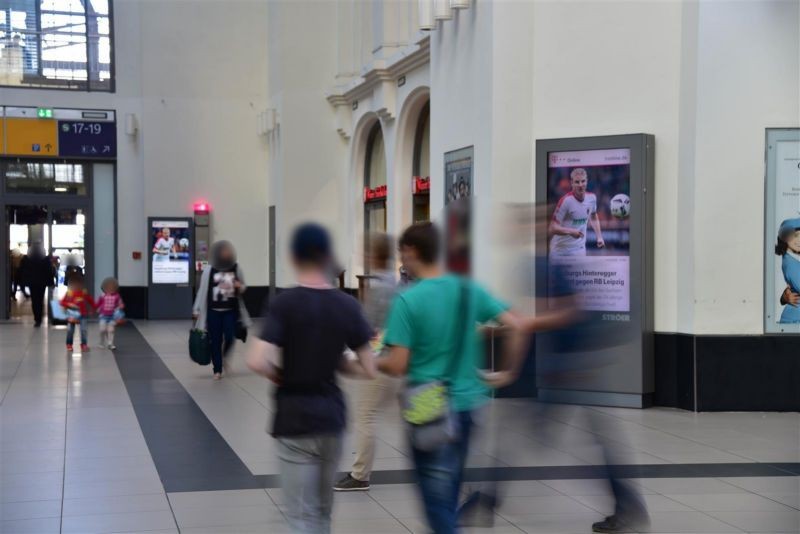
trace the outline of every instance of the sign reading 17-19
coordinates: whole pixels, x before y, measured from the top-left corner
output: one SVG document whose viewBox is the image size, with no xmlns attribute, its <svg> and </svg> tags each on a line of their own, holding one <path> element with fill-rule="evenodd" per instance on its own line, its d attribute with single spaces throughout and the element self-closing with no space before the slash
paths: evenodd
<svg viewBox="0 0 800 534">
<path fill-rule="evenodd" d="M 68 121 L 58 121 L 59 131 L 59 156 L 96 157 L 105 158 L 116 157 L 116 124 L 112 122 Z"/>
<path fill-rule="evenodd" d="M 71 127 L 73 134 L 81 135 L 85 133 L 89 135 L 101 135 L 103 130 L 101 123 L 77 122 L 72 123 L 62 123 L 61 127 L 63 132 L 69 132 Z"/>
</svg>

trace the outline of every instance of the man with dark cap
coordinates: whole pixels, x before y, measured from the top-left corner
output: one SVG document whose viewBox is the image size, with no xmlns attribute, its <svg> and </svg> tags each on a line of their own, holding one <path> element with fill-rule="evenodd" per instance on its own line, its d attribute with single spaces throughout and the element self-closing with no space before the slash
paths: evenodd
<svg viewBox="0 0 800 534">
<path fill-rule="evenodd" d="M 318 224 L 306 223 L 296 229 L 291 241 L 291 254 L 299 286 L 282 291 L 269 305 L 262 331 L 250 350 L 247 361 L 249 368 L 277 384 L 272 435 L 278 439 L 282 486 L 286 497 L 286 516 L 294 532 L 324 534 L 330 532 L 334 482 L 342 447 L 342 436 L 346 419 L 344 398 L 334 375 L 338 370 L 355 377 L 375 378 L 375 366 L 369 342 L 373 333 L 356 299 L 332 287 L 329 275 L 333 254 L 328 232 Z M 356 352 L 355 360 L 343 356 L 345 346 Z"/>
</svg>

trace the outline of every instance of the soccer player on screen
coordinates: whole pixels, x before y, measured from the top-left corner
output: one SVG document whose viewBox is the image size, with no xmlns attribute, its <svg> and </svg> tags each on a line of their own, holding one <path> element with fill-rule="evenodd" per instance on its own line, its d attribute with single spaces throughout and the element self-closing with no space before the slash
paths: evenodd
<svg viewBox="0 0 800 534">
<path fill-rule="evenodd" d="M 157 240 L 153 248 L 153 261 L 169 261 L 169 256 L 175 249 L 175 239 L 171 235 L 170 228 L 164 227 L 161 231 L 161 235 Z"/>
<path fill-rule="evenodd" d="M 570 180 L 572 191 L 561 197 L 556 206 L 549 228 L 551 237 L 550 248 L 550 256 L 586 256 L 586 236 L 587 224 L 591 224 L 597 238 L 596 243 L 598 248 L 603 248 L 605 244 L 602 235 L 600 220 L 597 214 L 597 199 L 595 193 L 587 192 L 588 176 L 586 170 L 582 168 L 575 168 L 570 174 Z"/>
</svg>

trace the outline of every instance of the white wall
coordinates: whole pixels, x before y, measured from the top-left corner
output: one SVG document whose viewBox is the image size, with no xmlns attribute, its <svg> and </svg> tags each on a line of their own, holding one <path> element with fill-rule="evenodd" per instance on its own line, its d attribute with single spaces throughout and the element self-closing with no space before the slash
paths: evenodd
<svg viewBox="0 0 800 534">
<path fill-rule="evenodd" d="M 493 159 L 492 153 L 494 129 L 493 116 L 495 97 L 493 79 L 493 5 L 488 2 L 475 2 L 472 9 L 455 12 L 453 20 L 440 23 L 439 29 L 431 33 L 431 218 L 440 221 L 444 204 L 444 153 L 470 146 L 474 146 L 473 181 L 474 204 L 473 233 L 473 274 L 483 282 L 492 284 L 490 253 L 491 245 L 490 209 L 493 187 L 492 183 Z"/>
<path fill-rule="evenodd" d="M 429 80 L 427 66 L 412 66 L 401 72 L 406 78 L 406 84 L 397 88 L 395 82 L 372 85 L 361 77 L 376 68 L 385 68 L 417 50 L 415 44 L 421 37 L 411 19 L 416 10 L 400 3 L 381 4 L 351 0 L 337 1 L 272 2 L 269 6 L 269 105 L 278 109 L 281 125 L 269 138 L 269 178 L 270 198 L 278 207 L 278 286 L 294 283 L 286 244 L 296 223 L 311 220 L 321 222 L 333 231 L 338 259 L 347 273 L 346 286 L 357 287 L 356 274 L 363 274 L 363 173 L 367 133 L 376 120 L 381 123 L 386 151 L 388 200 L 387 205 L 387 230 L 394 235 L 411 222 L 411 163 L 416 115 L 426 97 Z M 359 94 L 336 108 L 325 97 L 345 93 L 353 89 Z"/>
<path fill-rule="evenodd" d="M 0 89 L 0 103 L 7 105 L 114 109 L 117 113 L 118 158 L 117 163 L 118 276 L 122 285 L 145 285 L 147 281 L 146 260 L 132 261 L 131 252 L 147 250 L 146 216 L 151 215 L 189 216 L 195 199 L 204 198 L 212 204 L 215 236 L 229 238 L 236 244 L 250 284 L 266 284 L 266 245 L 267 190 L 264 176 L 267 163 L 265 141 L 256 134 L 256 114 L 266 108 L 266 0 L 185 0 L 165 2 L 144 2 L 140 0 L 114 0 L 114 20 L 116 93 L 105 93 L 18 89 Z M 135 138 L 124 134 L 124 115 L 135 112 L 141 129 Z"/>
<path fill-rule="evenodd" d="M 145 211 L 148 216 L 191 215 L 193 203 L 199 200 L 208 201 L 212 207 L 212 239 L 229 239 L 235 246 L 250 285 L 267 285 L 267 234 L 268 193 L 266 180 L 267 156 L 266 139 L 257 133 L 257 115 L 266 108 L 267 65 L 266 56 L 267 35 L 266 2 L 251 0 L 217 1 L 191 0 L 141 3 L 142 49 L 142 102 L 141 135 L 145 182 Z"/>
<path fill-rule="evenodd" d="M 282 287 L 291 284 L 293 279 L 288 260 L 287 246 L 291 230 L 298 222 L 313 220 L 323 223 L 333 230 L 337 248 L 341 256 L 346 241 L 341 222 L 345 204 L 347 145 L 336 132 L 336 118 L 334 110 L 325 98 L 325 88 L 334 82 L 339 65 L 336 44 L 337 30 L 337 6 L 335 2 L 319 1 L 270 3 L 268 11 L 269 27 L 269 105 L 277 109 L 280 122 L 279 128 L 268 137 L 270 156 L 268 182 L 272 195 L 271 200 L 277 207 L 277 284 Z"/>
<path fill-rule="evenodd" d="M 678 2 L 565 2 L 567 3 L 536 3 L 534 42 L 534 137 L 538 139 L 636 133 L 650 133 L 656 136 L 655 197 L 655 326 L 658 331 L 674 331 L 676 327 L 677 290 L 676 255 L 678 201 L 677 196 L 681 54 L 682 5 Z"/>
<path fill-rule="evenodd" d="M 696 153 L 694 251 L 695 278 L 694 333 L 759 334 L 763 331 L 764 169 L 766 127 L 800 127 L 800 2 L 784 1 L 710 2 L 700 4 L 699 16 Z"/>
</svg>

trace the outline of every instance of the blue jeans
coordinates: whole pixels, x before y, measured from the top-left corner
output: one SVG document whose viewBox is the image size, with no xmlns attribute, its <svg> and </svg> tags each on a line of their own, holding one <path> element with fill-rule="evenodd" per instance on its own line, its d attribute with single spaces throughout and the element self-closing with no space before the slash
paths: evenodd
<svg viewBox="0 0 800 534">
<path fill-rule="evenodd" d="M 430 527 L 435 534 L 448 534 L 457 532 L 457 525 L 459 493 L 468 452 L 469 441 L 474 421 L 474 412 L 470 411 L 457 412 L 460 430 L 457 440 L 444 446 L 438 450 L 430 452 L 420 451 L 412 448 L 413 459 L 427 519 Z"/>
<path fill-rule="evenodd" d="M 80 337 L 82 345 L 88 345 L 88 336 L 87 329 L 88 323 L 87 318 L 81 317 L 79 321 Z M 66 345 L 73 345 L 75 328 L 76 324 L 72 322 L 68 324 Z"/>
<path fill-rule="evenodd" d="M 207 330 L 209 335 L 213 368 L 214 373 L 222 373 L 223 367 L 223 358 L 228 352 L 234 344 L 238 317 L 238 312 L 235 310 L 229 310 L 221 311 L 209 309 L 207 316 Z"/>
</svg>

